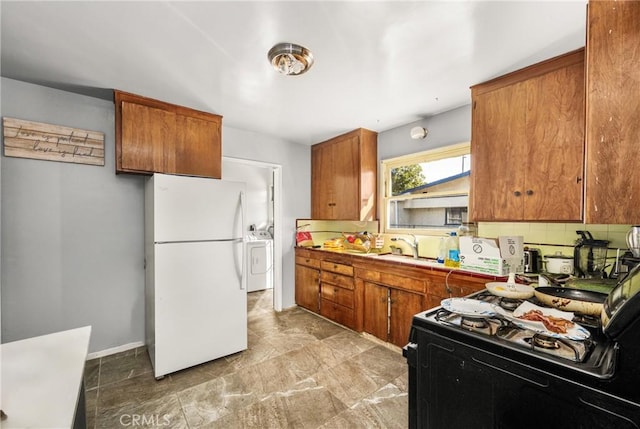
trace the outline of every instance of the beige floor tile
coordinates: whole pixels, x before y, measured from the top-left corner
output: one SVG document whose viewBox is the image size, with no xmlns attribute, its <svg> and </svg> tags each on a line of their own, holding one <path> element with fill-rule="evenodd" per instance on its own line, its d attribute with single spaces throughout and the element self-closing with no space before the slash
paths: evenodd
<svg viewBox="0 0 640 429">
<path fill-rule="evenodd" d="M 96 429 L 110 429 L 123 427 L 148 428 L 160 428 L 164 427 L 174 429 L 187 429 L 188 427 L 184 415 L 177 397 L 175 394 L 170 394 L 148 402 L 130 403 L 122 407 L 102 410 L 96 415 Z"/>
<path fill-rule="evenodd" d="M 289 428 L 406 427 L 407 411 L 407 365 L 400 352 L 388 348 L 301 308 L 292 308 L 277 314 L 272 308 L 272 291 L 249 293 L 248 298 L 248 350 L 170 374 L 160 380 L 155 380 L 145 346 L 87 362 L 84 379 L 92 388 L 87 391 L 87 408 L 89 428 L 141 427 L 200 428 Z"/>
</svg>

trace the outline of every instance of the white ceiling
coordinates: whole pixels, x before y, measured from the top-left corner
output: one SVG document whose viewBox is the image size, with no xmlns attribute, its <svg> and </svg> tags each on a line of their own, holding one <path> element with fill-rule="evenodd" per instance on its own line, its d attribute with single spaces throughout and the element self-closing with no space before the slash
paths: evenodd
<svg viewBox="0 0 640 429">
<path fill-rule="evenodd" d="M 225 125 L 272 135 L 303 144 L 312 144 L 361 126 L 380 132 L 470 103 L 469 86 L 585 45 L 586 1 L 412 1 L 255 1 L 33 2 L 1 0 L 1 69 L 2 76 L 105 97 L 114 88 L 222 115 Z M 278 74 L 267 61 L 267 51 L 278 42 L 298 43 L 312 50 L 316 64 L 304 75 L 286 77 Z"/>
</svg>

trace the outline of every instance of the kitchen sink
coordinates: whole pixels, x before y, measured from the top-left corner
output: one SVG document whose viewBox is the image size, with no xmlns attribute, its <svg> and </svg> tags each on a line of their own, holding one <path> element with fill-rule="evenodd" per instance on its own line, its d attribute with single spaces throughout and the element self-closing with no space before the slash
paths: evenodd
<svg viewBox="0 0 640 429">
<path fill-rule="evenodd" d="M 383 254 L 368 254 L 368 256 L 374 259 L 378 259 L 396 262 L 423 266 L 434 267 L 444 267 L 444 265 L 432 259 L 420 258 L 416 259 L 409 255 Z"/>
</svg>

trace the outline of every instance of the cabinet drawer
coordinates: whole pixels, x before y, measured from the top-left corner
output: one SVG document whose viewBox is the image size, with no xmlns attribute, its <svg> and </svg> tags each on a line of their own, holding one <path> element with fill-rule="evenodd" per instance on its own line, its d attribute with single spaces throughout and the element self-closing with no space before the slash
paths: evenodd
<svg viewBox="0 0 640 429">
<path fill-rule="evenodd" d="M 348 327 L 355 330 L 355 311 L 349 308 L 325 299 L 322 299 L 321 302 L 320 314 L 325 317 L 338 323 Z"/>
<path fill-rule="evenodd" d="M 296 256 L 295 261 L 296 264 L 301 265 L 307 266 L 318 269 L 320 268 L 320 260 L 307 257 L 300 256 Z"/>
<path fill-rule="evenodd" d="M 328 271 L 346 275 L 349 276 L 354 276 L 354 270 L 352 266 L 347 265 L 329 261 L 321 261 L 321 269 L 324 271 Z"/>
<path fill-rule="evenodd" d="M 321 292 L 322 298 L 336 303 L 352 309 L 354 308 L 354 291 L 326 283 L 322 285 Z"/>
<path fill-rule="evenodd" d="M 433 282 L 429 285 L 428 292 L 430 294 L 444 298 L 453 297 L 463 297 L 480 290 L 484 289 L 484 285 L 476 284 L 457 284 L 454 282 L 449 281 L 448 290 L 443 278 L 443 282 Z"/>
<path fill-rule="evenodd" d="M 359 277 L 372 282 L 389 286 L 394 288 L 403 289 L 415 292 L 424 293 L 425 291 L 425 280 L 400 276 L 394 273 L 390 273 L 364 270 L 358 270 L 358 277 Z"/>
<path fill-rule="evenodd" d="M 321 283 L 329 283 L 343 287 L 352 290 L 354 289 L 354 278 L 339 274 L 323 271 L 321 273 Z"/>
</svg>

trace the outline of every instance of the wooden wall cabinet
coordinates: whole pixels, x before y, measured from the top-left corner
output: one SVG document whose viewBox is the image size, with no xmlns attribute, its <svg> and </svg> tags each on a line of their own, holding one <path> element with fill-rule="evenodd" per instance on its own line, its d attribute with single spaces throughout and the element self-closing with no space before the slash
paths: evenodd
<svg viewBox="0 0 640 429">
<path fill-rule="evenodd" d="M 586 192 L 585 222 L 597 224 L 640 224 L 640 158 L 638 152 L 640 142 L 640 1 L 590 1 L 588 7 L 586 73 L 587 94 L 586 101 Z"/>
<path fill-rule="evenodd" d="M 316 313 L 320 313 L 320 266 L 321 260 L 312 251 L 305 249 L 295 248 L 295 298 L 296 304 Z"/>
<path fill-rule="evenodd" d="M 221 116 L 195 110 L 116 90 L 114 94 L 115 98 L 116 150 L 116 173 L 139 173 L 143 174 L 162 173 L 221 178 Z"/>
<path fill-rule="evenodd" d="M 311 168 L 312 176 L 311 197 L 312 219 L 347 220 L 375 220 L 376 216 L 377 186 L 377 133 L 364 129 L 359 129 L 312 146 L 312 163 Z"/>
<path fill-rule="evenodd" d="M 584 50 L 580 49 L 472 87 L 472 130 L 471 155 L 474 163 L 471 175 L 470 218 L 476 221 L 578 221 L 582 220 L 584 145 Z"/>
</svg>

